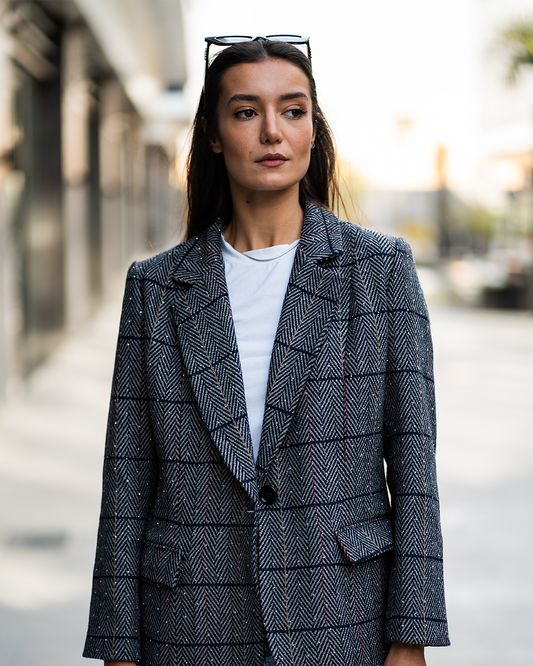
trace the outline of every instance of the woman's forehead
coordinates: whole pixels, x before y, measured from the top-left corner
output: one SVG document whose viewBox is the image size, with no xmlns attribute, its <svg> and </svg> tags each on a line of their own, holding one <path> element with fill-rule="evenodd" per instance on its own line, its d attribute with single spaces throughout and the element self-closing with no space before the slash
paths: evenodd
<svg viewBox="0 0 533 666">
<path fill-rule="evenodd" d="M 306 74 L 297 66 L 285 60 L 277 58 L 257 62 L 241 63 L 232 67 L 224 73 L 221 83 L 221 99 L 229 99 L 235 95 L 252 95 L 261 97 L 273 95 L 280 96 L 288 93 L 303 92 L 310 98 L 310 86 Z"/>
</svg>

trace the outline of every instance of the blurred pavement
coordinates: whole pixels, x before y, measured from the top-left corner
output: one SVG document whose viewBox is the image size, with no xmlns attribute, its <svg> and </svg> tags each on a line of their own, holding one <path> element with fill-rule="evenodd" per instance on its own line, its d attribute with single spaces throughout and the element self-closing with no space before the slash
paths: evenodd
<svg viewBox="0 0 533 666">
<path fill-rule="evenodd" d="M 100 498 L 103 445 L 119 316 L 120 298 L 104 307 L 76 336 L 67 340 L 50 361 L 33 374 L 25 397 L 12 402 L 0 410 L 0 666 L 89 666 L 90 662 L 81 657 L 86 627 Z"/>
<path fill-rule="evenodd" d="M 531 510 L 533 503 L 533 317 L 526 314 L 465 310 L 436 306 L 431 308 L 436 354 L 437 401 L 439 422 L 439 469 L 445 549 L 446 578 L 452 647 L 427 649 L 428 666 L 522 666 L 531 665 L 531 627 L 533 623 L 533 584 Z M 11 402 L 0 411 L 0 666 L 73 666 L 91 663 L 80 658 L 86 627 L 98 513 L 103 443 L 120 303 L 119 298 L 104 307 L 78 334 L 68 339 L 54 357 L 33 376 L 25 397 Z"/>
<path fill-rule="evenodd" d="M 427 649 L 429 666 L 531 666 L 533 662 L 531 642 L 533 618 L 533 316 L 527 313 L 436 308 L 430 307 L 434 338 L 438 425 L 437 450 L 444 542 L 445 580 L 452 647 Z"/>
</svg>

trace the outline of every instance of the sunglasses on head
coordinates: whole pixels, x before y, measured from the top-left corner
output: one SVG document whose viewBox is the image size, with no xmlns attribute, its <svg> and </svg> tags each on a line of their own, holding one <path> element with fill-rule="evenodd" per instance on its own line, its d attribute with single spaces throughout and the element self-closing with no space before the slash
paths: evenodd
<svg viewBox="0 0 533 666">
<path fill-rule="evenodd" d="M 307 48 L 307 54 L 310 62 L 311 60 L 310 38 L 307 36 L 298 35 L 280 34 L 278 35 L 254 36 L 232 35 L 205 37 L 205 41 L 207 44 L 205 51 L 205 64 L 204 87 L 207 75 L 207 71 L 209 67 L 209 50 L 211 45 L 227 47 L 237 44 L 261 40 L 283 42 L 291 44 L 305 45 Z"/>
</svg>

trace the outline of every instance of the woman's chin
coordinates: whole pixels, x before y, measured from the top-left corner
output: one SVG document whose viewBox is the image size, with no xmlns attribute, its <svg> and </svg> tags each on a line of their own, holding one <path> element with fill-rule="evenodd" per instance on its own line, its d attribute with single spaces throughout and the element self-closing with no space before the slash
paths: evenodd
<svg viewBox="0 0 533 666">
<path fill-rule="evenodd" d="M 248 193 L 279 193 L 288 191 L 296 187 L 298 191 L 300 179 L 296 180 L 288 180 L 284 178 L 270 178 L 264 180 L 245 183 L 236 183 L 239 190 Z"/>
</svg>

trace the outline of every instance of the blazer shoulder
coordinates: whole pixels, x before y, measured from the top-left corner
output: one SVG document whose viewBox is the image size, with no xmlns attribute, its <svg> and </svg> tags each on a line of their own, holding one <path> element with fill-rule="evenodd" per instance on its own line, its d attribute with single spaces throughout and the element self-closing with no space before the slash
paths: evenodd
<svg viewBox="0 0 533 666">
<path fill-rule="evenodd" d="M 344 252 L 361 254 L 365 256 L 383 257 L 386 261 L 388 259 L 394 262 L 398 252 L 402 253 L 411 254 L 411 250 L 409 245 L 403 238 L 387 234 L 360 226 L 355 223 L 339 220 L 339 226 L 342 236 L 342 243 Z"/>
</svg>

